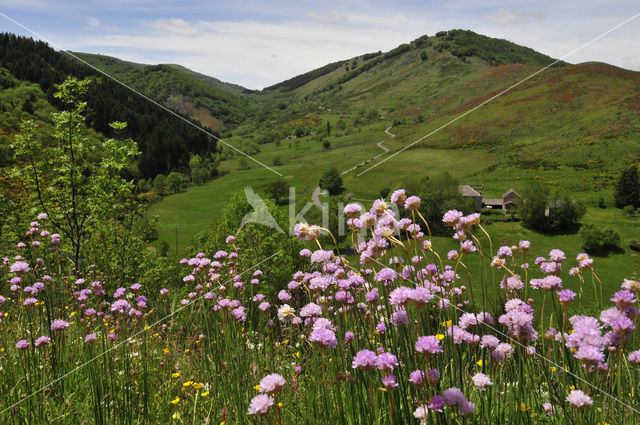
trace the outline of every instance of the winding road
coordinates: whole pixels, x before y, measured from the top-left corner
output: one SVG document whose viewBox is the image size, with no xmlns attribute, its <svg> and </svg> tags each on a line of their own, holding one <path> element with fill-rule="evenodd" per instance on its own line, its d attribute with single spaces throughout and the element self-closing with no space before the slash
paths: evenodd
<svg viewBox="0 0 640 425">
<path fill-rule="evenodd" d="M 364 165 L 376 159 L 390 151 L 387 147 L 383 146 L 382 141 L 376 143 L 378 147 L 385 151 L 379 154 L 348 169 L 340 173 L 344 175 L 354 170 L 359 167 Z M 393 126 L 392 124 L 383 131 L 392 138 L 397 136 L 389 131 Z"/>
</svg>

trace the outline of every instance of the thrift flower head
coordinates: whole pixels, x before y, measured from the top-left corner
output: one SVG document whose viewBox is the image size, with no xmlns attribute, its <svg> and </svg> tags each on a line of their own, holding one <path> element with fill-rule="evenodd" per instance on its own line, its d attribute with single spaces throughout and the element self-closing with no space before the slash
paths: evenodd
<svg viewBox="0 0 640 425">
<path fill-rule="evenodd" d="M 51 342 L 51 338 L 43 335 L 43 336 L 38 337 L 35 341 L 35 346 L 38 347 L 42 345 L 47 345 Z"/>
<path fill-rule="evenodd" d="M 274 373 L 266 376 L 259 382 L 260 392 L 270 394 L 276 394 L 285 386 L 286 381 L 280 374 Z"/>
<path fill-rule="evenodd" d="M 22 339 L 24 340 L 20 340 L 16 343 L 15 347 L 22 350 L 27 349 L 30 344 L 28 340 Z"/>
<path fill-rule="evenodd" d="M 352 363 L 352 368 L 354 369 L 358 368 L 365 369 L 372 369 L 376 367 L 377 355 L 372 351 L 365 349 L 358 352 L 354 357 Z"/>
<path fill-rule="evenodd" d="M 434 354 L 442 352 L 442 348 L 440 345 L 440 340 L 435 336 L 421 336 L 416 340 L 415 347 L 416 351 L 426 356 L 430 356 Z"/>
<path fill-rule="evenodd" d="M 275 400 L 271 396 L 264 394 L 259 394 L 252 399 L 250 403 L 248 410 L 248 414 L 253 415 L 265 415 L 273 404 Z"/>
<path fill-rule="evenodd" d="M 396 356 L 390 353 L 384 352 L 379 354 L 376 360 L 376 365 L 378 369 L 382 371 L 387 373 L 392 371 L 399 364 Z"/>
<path fill-rule="evenodd" d="M 330 347 L 331 348 L 335 348 L 337 345 L 337 339 L 335 334 L 332 330 L 324 328 L 315 328 L 311 333 L 309 337 L 309 341 L 313 342 L 324 348 Z"/>
<path fill-rule="evenodd" d="M 69 323 L 63 320 L 54 320 L 51 325 L 51 330 L 54 331 L 66 329 L 69 325 Z"/>
<path fill-rule="evenodd" d="M 472 380 L 474 384 L 479 390 L 484 391 L 489 387 L 493 385 L 493 384 L 490 378 L 486 375 L 480 372 L 477 372 L 472 378 Z"/>
<path fill-rule="evenodd" d="M 566 400 L 574 407 L 579 410 L 580 410 L 592 404 L 593 404 L 593 400 L 581 390 L 572 390 L 568 396 Z"/>
</svg>

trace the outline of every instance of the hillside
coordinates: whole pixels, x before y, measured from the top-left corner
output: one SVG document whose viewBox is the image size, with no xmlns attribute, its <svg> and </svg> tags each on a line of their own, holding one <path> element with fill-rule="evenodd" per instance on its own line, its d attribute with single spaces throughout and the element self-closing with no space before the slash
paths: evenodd
<svg viewBox="0 0 640 425">
<path fill-rule="evenodd" d="M 327 66 L 288 80 L 251 97 L 259 107 L 257 117 L 238 126 L 228 142 L 238 145 L 254 143 L 260 147 L 255 157 L 285 175 L 287 184 L 295 186 L 297 196 L 308 200 L 323 170 L 334 167 L 343 174 L 345 193 L 360 199 L 375 199 L 382 192 L 419 178 L 432 177 L 446 172 L 465 183 L 485 185 L 487 195 L 497 196 L 511 188 L 520 190 L 533 178 L 594 206 L 601 197 L 610 199 L 612 186 L 620 169 L 640 160 L 640 118 L 637 94 L 640 90 L 640 74 L 600 63 L 570 64 L 561 62 L 528 80 L 419 143 L 414 142 L 552 63 L 553 59 L 527 48 L 477 35 L 454 31 L 430 37 L 422 37 L 391 52 L 370 54 Z M 259 188 L 275 177 L 259 167 L 245 164 L 238 158 L 229 157 L 220 167 L 230 173 L 218 180 L 167 199 L 152 208 L 161 216 L 160 233 L 171 244 L 175 238 L 176 224 L 180 229 L 180 245 L 185 246 L 192 235 L 212 222 L 203 212 L 221 209 L 229 194 L 249 185 Z M 410 145 L 408 149 L 361 175 L 368 167 Z M 476 44 L 463 49 L 467 57 L 459 52 L 470 38 Z M 393 138 L 384 132 L 391 127 Z M 501 48 L 493 49 L 491 39 Z"/>
<path fill-rule="evenodd" d="M 114 77 L 123 83 L 143 93 L 147 96 L 197 120 L 203 125 L 214 130 L 221 130 L 237 124 L 245 119 L 248 113 L 248 106 L 246 101 L 236 95 L 247 90 L 239 86 L 224 83 L 216 79 L 199 74 L 180 66 L 174 65 L 146 65 L 123 61 L 109 56 L 81 53 L 73 53 L 97 68 Z"/>
<path fill-rule="evenodd" d="M 108 136 L 112 133 L 108 123 L 115 121 L 126 121 L 129 125 L 126 133 L 137 142 L 142 153 L 138 162 L 139 169 L 142 176 L 149 177 L 175 169 L 183 169 L 187 166 L 191 154 L 207 155 L 216 151 L 216 140 L 207 136 L 187 123 L 174 117 L 121 85 L 103 76 L 96 71 L 64 54 L 56 51 L 43 42 L 2 32 L 0 36 L 0 66 L 6 68 L 17 80 L 38 84 L 51 104 L 57 105 L 52 96 L 55 89 L 54 85 L 61 82 L 69 75 L 93 80 L 88 95 L 88 125 L 95 130 Z"/>
</svg>

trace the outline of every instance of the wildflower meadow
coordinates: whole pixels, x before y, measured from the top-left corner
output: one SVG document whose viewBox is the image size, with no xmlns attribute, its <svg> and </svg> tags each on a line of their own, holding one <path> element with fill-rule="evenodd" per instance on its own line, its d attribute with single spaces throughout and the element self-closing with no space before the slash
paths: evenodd
<svg viewBox="0 0 640 425">
<path fill-rule="evenodd" d="M 459 249 L 443 253 L 431 242 L 429 225 L 419 213 L 420 199 L 397 190 L 387 200 L 379 199 L 367 210 L 357 203 L 344 207 L 354 251 L 342 255 L 335 246 L 321 246 L 320 236 L 331 236 L 326 228 L 304 223 L 295 226 L 296 236 L 307 245 L 299 254 L 306 264 L 285 282 L 266 281 L 260 267 L 275 260 L 267 256 L 255 265 L 243 263 L 244 249 L 231 234 L 216 252 L 202 252 L 180 261 L 184 285 L 151 290 L 132 279 L 128 285 L 109 289 L 109 277 L 94 265 L 76 271 L 69 260 L 74 248 L 55 231 L 44 213 L 24 228 L 24 239 L 5 254 L 0 272 L 4 284 L 0 298 L 0 422 L 10 424 L 329 424 L 640 424 L 640 354 L 637 328 L 639 282 L 625 279 L 613 295 L 604 295 L 596 262 L 585 253 L 539 252 L 526 240 L 515 246 L 494 246 L 480 215 L 448 211 L 442 219 L 459 243 Z M 593 317 L 574 313 L 577 304 L 593 298 L 600 312 Z M 473 255 L 482 258 L 481 274 L 472 276 L 464 262 Z M 401 214 L 389 208 L 393 202 Z"/>
</svg>

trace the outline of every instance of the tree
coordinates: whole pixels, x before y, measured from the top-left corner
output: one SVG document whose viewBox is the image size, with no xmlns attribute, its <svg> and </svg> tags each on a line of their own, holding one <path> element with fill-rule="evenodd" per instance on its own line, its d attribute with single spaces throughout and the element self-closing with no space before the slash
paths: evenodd
<svg viewBox="0 0 640 425">
<path fill-rule="evenodd" d="M 622 171 L 615 188 L 614 199 L 616 208 L 623 208 L 628 205 L 630 205 L 636 208 L 640 207 L 640 181 L 637 168 L 634 165 Z"/>
<path fill-rule="evenodd" d="M 581 242 L 581 247 L 588 252 L 594 252 L 619 249 L 620 241 L 620 235 L 611 228 L 602 229 L 591 224 L 586 224 L 581 227 L 579 234 Z"/>
<path fill-rule="evenodd" d="M 329 121 L 327 121 L 326 128 L 327 135 L 330 135 L 331 133 L 331 122 Z"/>
<path fill-rule="evenodd" d="M 330 150 L 331 146 L 330 142 L 326 140 L 325 139 L 322 143 L 322 147 L 324 151 Z"/>
<path fill-rule="evenodd" d="M 335 168 L 331 168 L 323 173 L 319 181 L 320 188 L 325 189 L 329 192 L 330 195 L 334 195 L 339 194 L 342 190 L 342 185 L 343 183 L 339 173 Z"/>
<path fill-rule="evenodd" d="M 164 191 L 166 183 L 166 176 L 163 174 L 158 174 L 153 180 L 153 190 L 159 195 L 165 194 L 164 193 Z"/>
<path fill-rule="evenodd" d="M 453 209 L 461 211 L 464 213 L 471 213 L 473 209 L 469 201 L 465 200 L 460 193 L 458 189 L 459 182 L 447 173 L 431 178 L 427 178 L 417 181 L 409 182 L 406 186 L 407 193 L 416 194 L 421 198 L 420 208 L 420 212 L 428 223 L 433 234 L 446 235 L 451 234 L 451 229 L 442 222 L 443 215 L 448 211 Z M 427 234 L 427 230 L 423 228 L 422 230 Z"/>
<path fill-rule="evenodd" d="M 169 187 L 172 192 L 177 193 L 181 191 L 184 187 L 185 178 L 183 174 L 178 172 L 171 172 L 166 179 L 166 183 Z"/>
<path fill-rule="evenodd" d="M 546 217 L 545 213 L 547 208 L 547 204 L 549 196 L 549 191 L 547 187 L 542 184 L 539 180 L 534 180 L 522 190 L 521 197 L 518 201 L 517 211 L 521 218 L 523 226 L 527 228 L 539 230 L 545 228 Z"/>
<path fill-rule="evenodd" d="M 420 56 L 421 61 L 423 62 L 427 60 L 428 58 L 428 56 L 426 52 L 424 51 L 423 50 Z"/>
<path fill-rule="evenodd" d="M 13 174 L 21 179 L 32 199 L 26 200 L 47 214 L 50 222 L 71 245 L 71 258 L 76 274 L 81 272 L 85 252 L 89 245 L 104 245 L 115 249 L 121 261 L 126 261 L 127 241 L 138 217 L 139 207 L 133 195 L 135 185 L 121 176 L 133 166 L 135 158 L 139 155 L 136 143 L 130 139 L 107 139 L 98 147 L 90 143 L 84 123 L 87 104 L 85 100 L 89 85 L 89 79 L 81 80 L 69 76 L 64 82 L 56 86 L 55 96 L 65 109 L 53 115 L 54 129 L 54 144 L 45 144 L 37 134 L 35 124 L 31 121 L 25 121 L 15 143 L 15 164 Z M 114 133 L 122 132 L 126 127 L 126 123 L 114 122 L 109 125 Z M 100 158 L 95 158 L 96 147 L 100 152 Z M 97 236 L 97 240 L 89 244 L 90 239 Z M 111 242 L 107 243 L 107 234 Z"/>
<path fill-rule="evenodd" d="M 279 205 L 281 200 L 286 196 L 288 189 L 287 183 L 282 180 L 277 180 L 272 182 L 267 185 L 267 191 L 271 196 L 273 198 L 276 205 Z"/>
<path fill-rule="evenodd" d="M 561 196 L 557 194 L 550 196 L 549 189 L 537 180 L 533 180 L 522 192 L 522 196 L 518 202 L 518 212 L 522 220 L 523 226 L 534 230 L 552 232 L 565 232 L 578 228 L 580 219 L 584 216 L 586 209 L 581 203 L 566 196 Z"/>
</svg>

